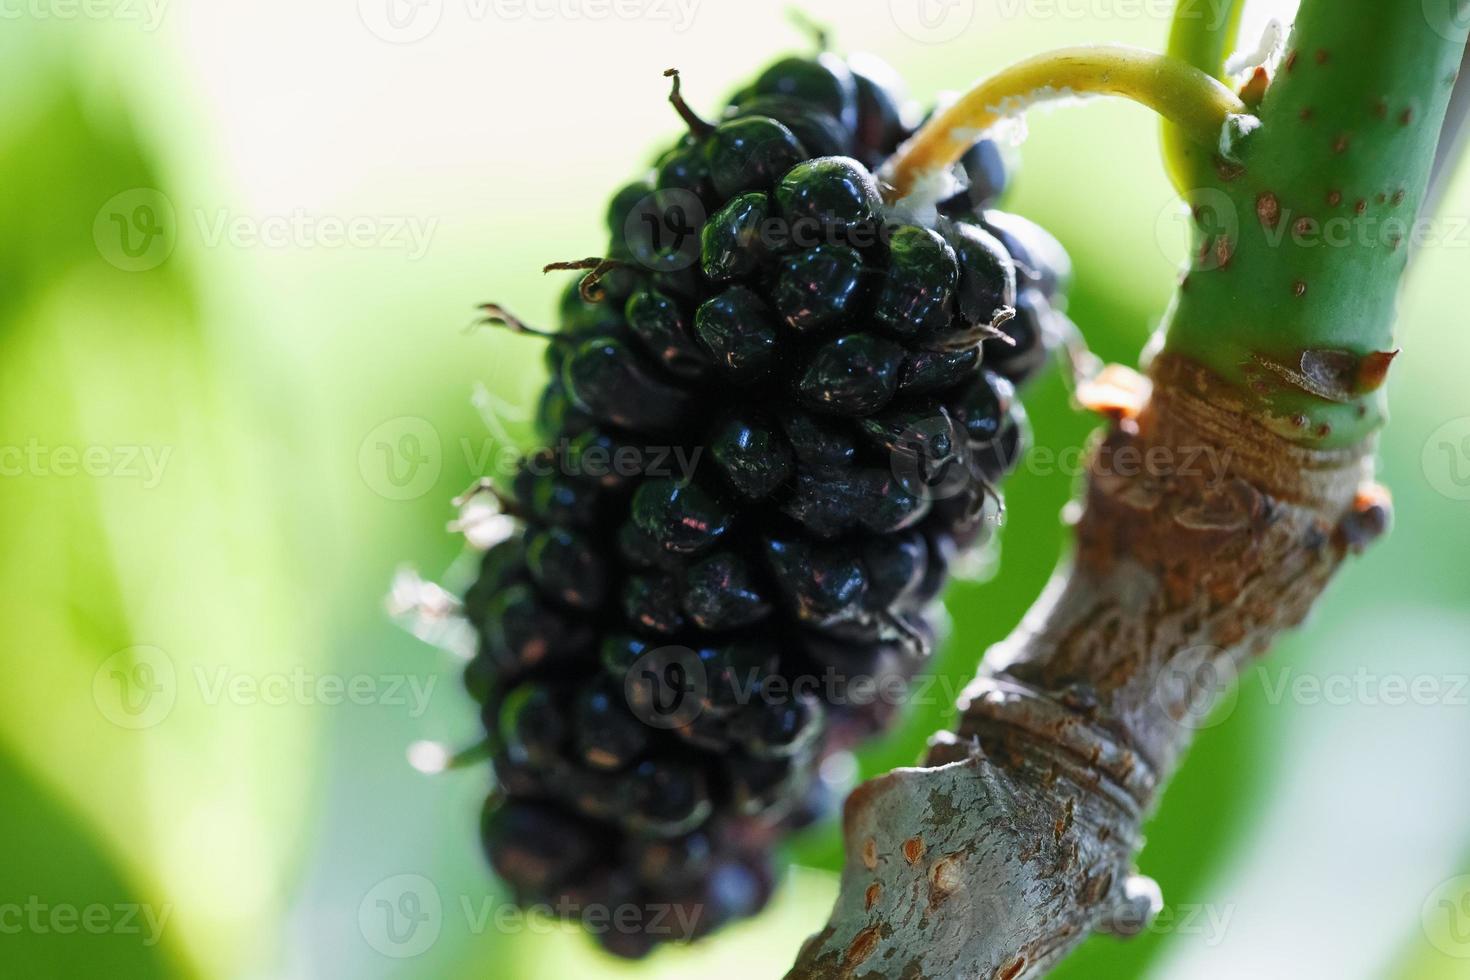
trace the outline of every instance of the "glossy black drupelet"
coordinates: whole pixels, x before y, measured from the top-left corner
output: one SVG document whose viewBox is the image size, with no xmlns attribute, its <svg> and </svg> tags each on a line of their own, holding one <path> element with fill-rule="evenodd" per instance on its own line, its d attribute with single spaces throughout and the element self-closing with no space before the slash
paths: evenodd
<svg viewBox="0 0 1470 980">
<path fill-rule="evenodd" d="M 736 98 L 716 128 L 695 127 L 609 206 L 610 257 L 623 264 L 582 290 L 568 286 L 537 423 L 547 448 L 526 457 L 509 496 L 525 530 L 489 550 L 464 606 L 481 639 L 466 676 L 494 748 L 497 790 L 486 810 L 482 834 L 494 868 L 520 899 L 574 919 L 598 908 L 633 910 L 596 937 L 615 954 L 638 957 L 663 941 L 694 938 L 760 909 L 774 889 L 771 851 L 782 835 L 831 809 L 832 793 L 815 774 L 822 758 L 883 730 L 897 710 L 890 693 L 921 665 L 935 638 L 928 616 L 955 553 L 988 533 L 982 505 L 1022 451 L 1026 424 L 1013 388 L 1039 368 L 1057 337 L 1067 258 L 1052 238 L 1027 221 L 991 209 L 1005 175 L 992 145 L 970 155 L 970 192 L 946 203 L 934 228 L 889 224 L 874 171 L 912 131 L 912 116 L 881 66 L 825 56 L 778 61 Z"/>
</svg>

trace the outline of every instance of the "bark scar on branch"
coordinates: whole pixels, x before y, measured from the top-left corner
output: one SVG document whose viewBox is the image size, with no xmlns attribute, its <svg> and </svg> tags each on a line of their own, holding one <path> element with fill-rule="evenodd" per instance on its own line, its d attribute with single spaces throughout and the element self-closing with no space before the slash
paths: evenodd
<svg viewBox="0 0 1470 980">
<path fill-rule="evenodd" d="M 1157 888 L 1132 870 L 1142 825 L 1213 697 L 1281 631 L 1300 623 L 1342 560 L 1388 527 L 1387 496 L 1371 482 L 1371 444 L 1327 452 L 1294 447 L 1251 420 L 1231 388 L 1191 361 L 1165 354 L 1152 365 L 1153 397 L 1137 420 L 1118 421 L 1092 451 L 1074 561 L 1056 577 L 1016 633 L 988 653 L 978 676 L 961 699 L 957 726 L 932 738 L 924 767 L 896 770 L 857 788 L 843 811 L 847 858 L 837 902 L 827 927 L 806 942 L 788 979 L 865 978 L 1020 980 L 1041 975 L 1093 931 L 1140 932 L 1160 905 Z"/>
</svg>

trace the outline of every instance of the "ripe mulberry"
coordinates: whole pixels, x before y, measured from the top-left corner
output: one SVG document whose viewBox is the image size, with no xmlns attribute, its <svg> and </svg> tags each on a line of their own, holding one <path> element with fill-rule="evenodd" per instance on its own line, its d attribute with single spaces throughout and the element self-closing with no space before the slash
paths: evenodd
<svg viewBox="0 0 1470 980">
<path fill-rule="evenodd" d="M 536 418 L 545 447 L 525 457 L 502 504 L 522 530 L 488 549 L 463 607 L 479 641 L 465 680 L 481 706 L 497 779 L 481 827 L 491 864 L 522 903 L 551 906 L 570 918 L 593 906 L 642 910 L 598 937 L 612 953 L 638 957 L 666 939 L 691 939 L 760 909 L 773 891 L 772 849 L 783 835 L 830 810 L 833 795 L 818 774 L 821 760 L 883 730 L 897 710 L 891 693 L 926 660 L 935 637 L 930 615 L 954 554 L 987 534 L 986 500 L 1023 451 L 1026 422 L 1013 390 L 1040 368 L 1060 333 L 1067 255 L 1040 227 L 992 208 L 1006 176 L 995 146 L 982 142 L 959 169 L 962 186 L 925 225 L 895 220 L 874 172 L 914 130 L 914 115 L 882 67 L 826 55 L 777 61 L 734 99 L 714 125 L 672 96 L 690 131 L 610 203 L 608 256 L 568 288 L 546 353 L 550 378 Z"/>
</svg>

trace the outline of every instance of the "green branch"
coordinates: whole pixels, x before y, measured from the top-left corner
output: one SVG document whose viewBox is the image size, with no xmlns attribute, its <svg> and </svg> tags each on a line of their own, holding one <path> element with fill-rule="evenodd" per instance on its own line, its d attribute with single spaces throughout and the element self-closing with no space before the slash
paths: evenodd
<svg viewBox="0 0 1470 980">
<path fill-rule="evenodd" d="M 1453 20 L 1453 2 L 1437 22 L 1429 12 L 1434 4 L 1372 0 L 1304 0 L 1284 60 L 1260 107 L 1261 128 L 1239 148 L 1239 165 L 1186 193 L 1197 223 L 1194 258 L 1166 322 L 1165 349 L 1199 361 L 1239 388 L 1248 407 L 1273 430 L 1303 445 L 1327 448 L 1349 445 L 1370 436 L 1386 419 L 1382 376 L 1392 351 L 1396 293 L 1408 256 L 1448 100 L 1465 46 L 1465 29 Z"/>
</svg>

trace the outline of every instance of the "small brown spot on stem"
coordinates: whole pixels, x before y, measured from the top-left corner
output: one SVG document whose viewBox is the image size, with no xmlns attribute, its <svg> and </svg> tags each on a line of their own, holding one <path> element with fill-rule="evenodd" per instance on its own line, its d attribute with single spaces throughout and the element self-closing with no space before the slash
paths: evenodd
<svg viewBox="0 0 1470 980">
<path fill-rule="evenodd" d="M 904 857 L 910 865 L 916 864 L 922 859 L 925 849 L 924 841 L 920 837 L 916 836 L 904 841 L 901 848 Z"/>
<path fill-rule="evenodd" d="M 1296 220 L 1293 225 L 1293 230 L 1296 235 L 1303 236 L 1310 234 L 1315 226 L 1315 222 L 1309 217 L 1304 216 Z"/>
<path fill-rule="evenodd" d="M 1279 224 L 1281 213 L 1279 200 L 1275 194 L 1269 191 L 1265 191 L 1258 195 L 1256 202 L 1256 209 L 1258 217 L 1264 227 L 1268 229 L 1274 229 Z"/>
<path fill-rule="evenodd" d="M 1391 198 L 1391 204 L 1396 207 L 1402 205 L 1405 199 L 1406 193 L 1402 188 L 1394 192 Z"/>
<path fill-rule="evenodd" d="M 1318 65 L 1325 65 L 1330 59 L 1330 54 L 1328 50 L 1324 48 L 1325 49 L 1318 49 L 1315 55 L 1315 60 Z"/>
<path fill-rule="evenodd" d="M 1410 126 L 1415 119 L 1413 107 L 1409 107 L 1404 109 L 1399 117 L 1399 121 L 1402 126 Z"/>
<path fill-rule="evenodd" d="M 876 870 L 878 862 L 877 857 L 877 843 L 875 838 L 870 837 L 863 843 L 862 854 L 862 860 L 865 867 L 869 870 Z"/>
<path fill-rule="evenodd" d="M 864 962 L 874 951 L 880 939 L 879 927 L 875 925 L 866 928 L 857 933 L 847 950 L 844 957 L 844 968 L 849 974 Z"/>
<path fill-rule="evenodd" d="M 865 893 L 865 910 L 871 910 L 877 903 L 881 895 L 882 887 L 879 883 L 875 882 L 868 886 Z"/>
<path fill-rule="evenodd" d="M 1286 57 L 1283 67 L 1285 72 L 1290 73 L 1295 69 L 1298 58 L 1298 52 L 1293 50 Z"/>
<path fill-rule="evenodd" d="M 1299 119 L 1304 122 L 1308 122 L 1313 118 L 1314 114 L 1313 108 L 1309 106 L 1304 106 L 1299 112 Z"/>
<path fill-rule="evenodd" d="M 1328 205 L 1332 207 L 1338 207 L 1342 203 L 1343 195 L 1339 190 L 1334 189 L 1328 192 L 1327 201 Z"/>
<path fill-rule="evenodd" d="M 1383 204 L 1387 203 L 1388 199 L 1387 194 L 1383 192 L 1379 192 L 1376 196 L 1376 200 L 1378 204 Z"/>
<path fill-rule="evenodd" d="M 1013 980 L 1021 974 L 1025 967 L 1027 961 L 1025 955 L 1019 955 L 1012 960 L 1002 966 L 995 975 L 996 980 Z"/>
<path fill-rule="evenodd" d="M 1386 100 L 1380 99 L 1375 102 L 1373 108 L 1373 112 L 1376 117 L 1380 119 L 1386 119 L 1389 111 L 1389 107 Z"/>
<path fill-rule="evenodd" d="M 1333 140 L 1332 149 L 1334 153 L 1339 154 L 1345 153 L 1348 149 L 1350 145 L 1350 137 L 1346 134 L 1340 134 Z"/>
<path fill-rule="evenodd" d="M 1366 199 L 1360 199 L 1354 204 L 1354 209 L 1357 214 L 1361 215 L 1365 213 L 1369 204 Z"/>
<path fill-rule="evenodd" d="M 1217 238 L 1215 244 L 1215 255 L 1217 267 L 1223 269 L 1229 266 L 1234 254 L 1234 242 L 1229 236 L 1223 235 Z"/>
<path fill-rule="evenodd" d="M 1302 280 L 1296 280 L 1292 286 L 1292 291 L 1294 296 L 1299 298 L 1305 296 L 1308 288 L 1306 282 Z"/>
</svg>

